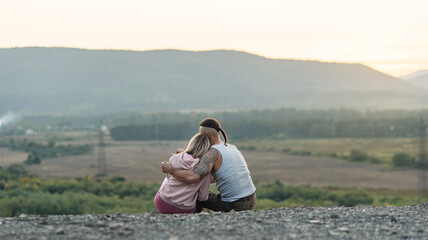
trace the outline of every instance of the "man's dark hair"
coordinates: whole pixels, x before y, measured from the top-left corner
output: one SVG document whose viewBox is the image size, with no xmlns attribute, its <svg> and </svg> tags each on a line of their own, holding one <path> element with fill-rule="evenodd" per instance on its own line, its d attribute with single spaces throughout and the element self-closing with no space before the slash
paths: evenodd
<svg viewBox="0 0 428 240">
<path fill-rule="evenodd" d="M 219 121 L 213 118 L 206 118 L 200 122 L 199 126 L 211 128 L 214 128 L 217 132 L 221 132 L 223 136 L 225 145 L 227 145 L 227 136 L 224 130 L 222 129 L 220 124 Z"/>
</svg>

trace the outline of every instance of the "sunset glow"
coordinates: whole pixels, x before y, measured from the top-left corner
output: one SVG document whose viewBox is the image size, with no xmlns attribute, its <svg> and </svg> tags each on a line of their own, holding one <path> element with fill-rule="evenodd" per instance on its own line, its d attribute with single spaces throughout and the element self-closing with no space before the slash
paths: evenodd
<svg viewBox="0 0 428 240">
<path fill-rule="evenodd" d="M 396 77 L 424 69 L 428 69 L 428 13 L 428 2 L 421 0 L 398 1 L 394 0 L 370 0 L 348 1 L 331 0 L 321 1 L 314 0 L 292 1 L 269 0 L 265 1 L 199 1 L 195 0 L 175 1 L 140 1 L 134 0 L 114 1 L 110 0 L 72 1 L 44 0 L 7 0 L 0 3 L 0 48 L 32 46 L 55 46 L 97 49 L 124 49 L 139 50 L 162 49 L 208 50 L 215 49 L 231 49 L 244 51 L 272 58 L 305 59 L 339 62 L 360 62 Z"/>
</svg>

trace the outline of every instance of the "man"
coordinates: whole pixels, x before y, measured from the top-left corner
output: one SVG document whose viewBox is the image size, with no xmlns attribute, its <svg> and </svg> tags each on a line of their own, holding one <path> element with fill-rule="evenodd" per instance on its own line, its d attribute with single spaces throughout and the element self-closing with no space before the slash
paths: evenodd
<svg viewBox="0 0 428 240">
<path fill-rule="evenodd" d="M 211 172 L 216 182 L 217 188 L 221 194 L 209 193 L 208 201 L 198 202 L 198 206 L 216 211 L 228 212 L 232 210 L 238 211 L 249 210 L 253 209 L 256 201 L 255 191 L 256 189 L 253 183 L 245 160 L 241 152 L 233 145 L 227 143 L 227 136 L 217 120 L 212 118 L 207 118 L 201 122 L 199 131 L 208 135 L 211 147 L 208 152 L 202 156 L 200 163 L 196 166 L 194 170 L 185 170 L 173 168 L 169 162 L 162 162 L 162 171 L 171 175 L 180 181 L 190 183 L 195 183 L 201 180 Z M 223 143 L 220 138 L 219 132 L 221 132 L 225 141 Z"/>
</svg>

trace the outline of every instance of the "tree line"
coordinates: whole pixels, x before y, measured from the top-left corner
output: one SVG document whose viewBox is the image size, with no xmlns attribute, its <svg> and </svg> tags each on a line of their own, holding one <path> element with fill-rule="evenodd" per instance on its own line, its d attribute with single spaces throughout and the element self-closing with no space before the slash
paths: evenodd
<svg viewBox="0 0 428 240">
<path fill-rule="evenodd" d="M 419 119 L 415 117 L 408 117 L 404 118 L 377 118 L 343 119 L 339 120 L 329 119 L 293 119 L 271 120 L 220 120 L 223 128 L 231 139 L 247 139 L 264 138 L 280 139 L 331 138 L 369 138 L 392 137 L 413 137 L 417 136 L 417 127 L 419 123 Z M 178 140 L 189 139 L 192 135 L 198 131 L 198 122 L 192 121 L 187 122 L 177 122 L 157 124 L 125 125 L 116 126 L 111 129 L 111 135 L 114 140 Z"/>
<path fill-rule="evenodd" d="M 39 115 L 23 116 L 18 124 L 24 128 L 29 127 L 36 128 L 42 126 L 48 126 L 60 128 L 67 127 L 87 129 L 91 126 L 98 126 L 100 119 L 103 119 L 104 124 L 110 127 L 122 125 L 147 125 L 188 122 L 195 124 L 199 123 L 203 119 L 209 117 L 213 117 L 224 122 L 256 121 L 265 122 L 295 120 L 316 120 L 337 121 L 367 119 L 393 119 L 402 118 L 419 119 L 421 115 L 428 119 L 428 110 L 371 110 L 361 111 L 353 109 L 331 109 L 325 110 L 319 109 L 310 110 L 290 108 L 281 108 L 279 109 L 259 109 L 244 111 L 229 111 L 207 112 L 181 112 L 175 111 L 165 112 L 143 113 L 132 112 L 101 115 L 81 116 L 65 116 Z M 7 126 L 2 129 L 4 135 L 7 131 Z"/>
<path fill-rule="evenodd" d="M 29 164 L 40 164 L 43 159 L 49 158 L 53 158 L 67 156 L 71 156 L 87 154 L 93 151 L 93 147 L 88 144 L 80 145 L 70 145 L 72 144 L 64 145 L 57 145 L 55 141 L 51 140 L 47 144 L 34 142 L 35 141 L 29 141 L 26 139 L 20 140 L 16 140 L 13 138 L 1 140 L 0 143 L 0 147 L 9 148 L 7 149 L 18 151 L 22 151 L 28 153 L 28 157 L 24 163 Z"/>
</svg>

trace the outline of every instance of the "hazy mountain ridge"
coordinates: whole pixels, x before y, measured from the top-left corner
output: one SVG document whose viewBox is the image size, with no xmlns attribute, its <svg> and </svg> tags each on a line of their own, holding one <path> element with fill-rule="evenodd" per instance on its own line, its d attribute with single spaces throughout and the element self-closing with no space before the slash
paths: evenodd
<svg viewBox="0 0 428 240">
<path fill-rule="evenodd" d="M 410 80 L 414 78 L 419 77 L 424 75 L 428 75 L 428 70 L 420 70 L 418 71 L 417 71 L 411 74 L 405 75 L 400 77 L 400 79 L 406 80 Z"/>
<path fill-rule="evenodd" d="M 328 63 L 324 62 L 277 59 L 270 59 L 242 52 L 223 50 L 197 52 L 176 50 L 131 51 L 115 50 L 92 50 L 65 48 L 46 48 L 32 47 L 24 48 L 0 49 L 0 112 L 11 111 L 79 114 L 130 111 L 157 111 L 191 109 L 219 110 L 287 107 L 310 108 L 356 107 L 361 109 L 374 108 L 426 107 L 427 91 L 414 87 L 403 81 L 379 72 L 360 64 Z"/>
<path fill-rule="evenodd" d="M 428 89 L 428 70 L 420 70 L 422 71 L 418 71 L 412 74 L 400 77 L 400 78 L 405 80 L 409 83 L 417 87 L 422 87 L 420 88 Z"/>
</svg>

